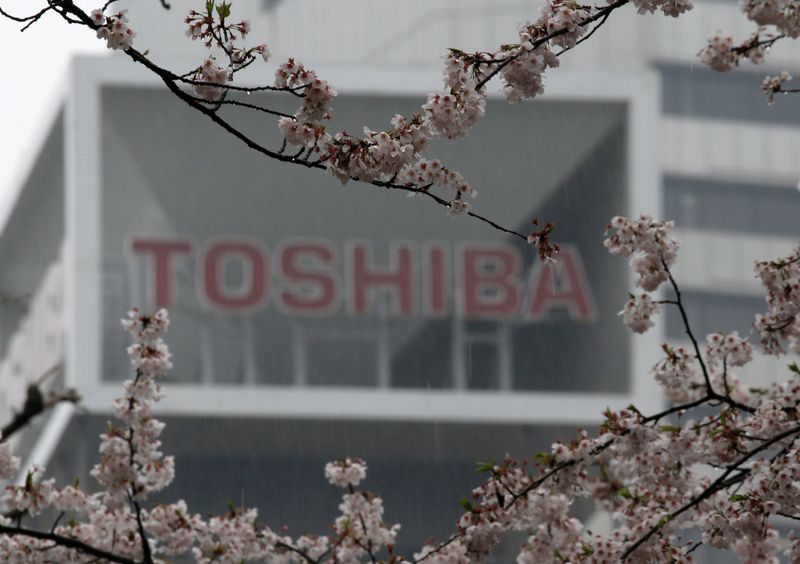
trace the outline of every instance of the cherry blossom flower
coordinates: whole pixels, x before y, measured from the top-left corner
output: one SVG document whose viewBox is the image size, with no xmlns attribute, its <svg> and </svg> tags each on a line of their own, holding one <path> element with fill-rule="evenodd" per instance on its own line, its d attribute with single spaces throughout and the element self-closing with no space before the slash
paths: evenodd
<svg viewBox="0 0 800 564">
<path fill-rule="evenodd" d="M 623 323 L 632 331 L 636 333 L 643 333 L 653 327 L 654 323 L 651 318 L 660 311 L 661 307 L 657 302 L 653 301 L 649 294 L 642 294 L 638 296 L 631 296 L 622 311 L 618 312 L 623 318 Z"/>
<path fill-rule="evenodd" d="M 774 95 L 782 90 L 784 83 L 791 80 L 792 76 L 787 71 L 783 71 L 779 76 L 766 76 L 762 83 L 761 89 L 767 96 L 768 105 L 774 104 Z"/>
<path fill-rule="evenodd" d="M 232 80 L 232 72 L 230 68 L 220 67 L 213 57 L 208 57 L 195 74 L 195 80 L 205 84 L 196 84 L 194 88 L 198 97 L 210 102 L 215 102 L 221 99 L 227 90 L 222 86 Z"/>
<path fill-rule="evenodd" d="M 91 14 L 92 21 L 97 28 L 97 37 L 106 40 L 108 49 L 119 50 L 124 50 L 131 47 L 136 34 L 128 25 L 127 10 L 121 11 L 114 15 L 106 16 L 99 10 L 93 10 Z"/>
<path fill-rule="evenodd" d="M 358 486 L 360 482 L 366 478 L 367 465 L 363 460 L 347 458 L 339 461 L 328 463 L 325 468 L 325 476 L 331 484 L 342 488 L 346 488 L 350 486 Z"/>
</svg>

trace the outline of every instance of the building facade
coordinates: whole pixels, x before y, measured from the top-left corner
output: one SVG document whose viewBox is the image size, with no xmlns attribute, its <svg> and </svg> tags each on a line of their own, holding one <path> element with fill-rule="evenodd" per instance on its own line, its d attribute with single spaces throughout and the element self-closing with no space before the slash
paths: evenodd
<svg viewBox="0 0 800 564">
<path fill-rule="evenodd" d="M 479 192 L 475 209 L 518 230 L 527 231 L 532 216 L 557 223 L 562 258 L 550 269 L 538 264 L 530 249 L 469 218 L 450 219 L 427 202 L 359 185 L 340 186 L 332 177 L 262 159 L 175 99 L 153 78 L 121 57 L 78 59 L 0 238 L 1 288 L 7 296 L 23 296 L 0 309 L 2 414 L 19 404 L 29 381 L 61 364 L 58 385 L 75 386 L 83 398 L 81 410 L 61 405 L 20 440 L 28 464 L 44 463 L 64 481 L 88 482 L 98 440 L 128 370 L 119 318 L 129 306 L 170 308 L 173 323 L 167 338 L 176 360 L 159 413 L 166 421 L 165 450 L 176 454 L 178 479 L 165 496 L 186 498 L 197 512 L 222 512 L 227 501 L 257 506 L 270 525 L 323 532 L 336 514 L 338 492 L 323 482 L 324 461 L 358 455 L 371 464 L 368 485 L 386 499 L 387 519 L 404 523 L 399 549 L 410 552 L 429 535 L 447 536 L 461 510 L 458 503 L 476 483 L 475 460 L 528 455 L 597 422 L 605 406 L 656 409 L 662 401 L 647 374 L 662 339 L 683 339 L 677 319 L 666 316 L 657 332 L 632 340 L 616 318 L 631 282 L 625 262 L 604 252 L 602 228 L 613 214 L 646 212 L 676 220 L 684 247 L 677 269 L 698 333 L 737 329 L 747 334 L 751 317 L 764 306 L 751 272 L 753 259 L 785 254 L 798 239 L 800 165 L 791 156 L 798 119 L 787 99 L 768 109 L 758 90 L 760 72 L 714 76 L 691 61 L 709 33 L 701 23 L 741 32 L 734 5 L 699 1 L 695 11 L 676 21 L 621 11 L 592 40 L 594 48 L 574 50 L 547 78 L 547 95 L 531 104 L 509 105 L 491 96 L 485 118 L 466 141 L 435 144 L 429 152 L 468 177 Z M 413 113 L 440 80 L 438 55 L 448 46 L 485 49 L 511 39 L 518 22 L 535 17 L 535 3 L 409 2 L 400 13 L 379 2 L 331 3 L 308 1 L 254 3 L 246 8 L 278 60 L 293 54 L 336 86 L 336 125 L 342 129 L 382 128 L 395 113 Z M 168 15 L 139 5 L 130 12 L 142 46 L 173 68 L 192 68 L 203 55 L 201 45 L 171 40 L 187 2 L 176 2 Z M 232 114 L 233 124 L 269 144 L 280 144 L 274 120 Z M 756 360 L 757 386 L 780 374 L 780 366 Z M 792 57 L 777 50 L 771 60 L 779 66 Z M 246 80 L 268 82 L 269 69 Z M 286 33 L 300 22 L 304 33 Z M 590 506 L 577 509 L 590 520 Z"/>
</svg>

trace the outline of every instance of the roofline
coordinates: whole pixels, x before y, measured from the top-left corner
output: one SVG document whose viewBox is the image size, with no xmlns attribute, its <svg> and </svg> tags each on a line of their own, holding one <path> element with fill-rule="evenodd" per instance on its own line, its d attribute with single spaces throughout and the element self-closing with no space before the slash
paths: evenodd
<svg viewBox="0 0 800 564">
<path fill-rule="evenodd" d="M 25 152 L 20 160 L 12 164 L 13 170 L 10 181 L 5 188 L 9 194 L 6 206 L 0 206 L 0 237 L 4 237 L 11 217 L 18 206 L 26 183 L 30 177 L 43 148 L 63 109 L 68 95 L 70 84 L 70 79 L 73 74 L 71 61 L 67 68 L 61 70 L 61 79 L 57 83 L 54 94 L 50 99 L 52 100 L 42 112 L 35 114 L 32 139 L 29 146 L 32 150 Z"/>
</svg>

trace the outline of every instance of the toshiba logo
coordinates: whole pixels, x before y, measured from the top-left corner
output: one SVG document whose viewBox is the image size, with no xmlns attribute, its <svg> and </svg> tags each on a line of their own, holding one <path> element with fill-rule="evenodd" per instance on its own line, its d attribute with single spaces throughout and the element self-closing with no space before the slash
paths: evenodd
<svg viewBox="0 0 800 564">
<path fill-rule="evenodd" d="M 138 238 L 131 240 L 131 251 L 144 259 L 148 273 L 149 293 L 156 307 L 170 307 L 173 300 L 174 271 L 180 261 L 191 258 L 196 267 L 196 292 L 209 308 L 223 312 L 252 312 L 274 307 L 286 314 L 324 316 L 344 311 L 353 316 L 377 314 L 376 296 L 382 293 L 390 297 L 390 315 L 397 316 L 447 317 L 453 314 L 470 318 L 544 320 L 555 310 L 564 311 L 575 321 L 592 321 L 596 315 L 593 297 L 578 247 L 564 244 L 555 264 L 528 266 L 514 246 L 501 243 L 469 243 L 452 245 L 445 242 L 416 243 L 404 241 L 391 244 L 385 254 L 387 260 L 377 261 L 372 242 L 351 239 L 340 246 L 326 239 L 289 239 L 271 249 L 251 240 L 227 238 L 210 240 L 198 247 L 189 239 Z M 238 274 L 235 283 L 228 282 L 225 274 L 232 266 Z"/>
</svg>

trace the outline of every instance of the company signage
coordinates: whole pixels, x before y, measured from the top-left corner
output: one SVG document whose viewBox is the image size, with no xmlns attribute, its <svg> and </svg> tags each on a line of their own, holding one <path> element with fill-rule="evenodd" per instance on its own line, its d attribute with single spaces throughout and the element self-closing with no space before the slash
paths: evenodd
<svg viewBox="0 0 800 564">
<path fill-rule="evenodd" d="M 610 217 L 628 207 L 627 109 L 620 102 L 542 102 L 517 106 L 489 100 L 486 118 L 465 141 L 432 144 L 429 152 L 465 175 L 481 194 L 473 203 L 478 211 L 517 231 L 528 232 L 532 217 L 556 223 L 555 241 L 563 248 L 554 265 L 542 266 L 530 244 L 466 217 L 448 218 L 444 210 L 422 199 L 359 184 L 342 187 L 328 174 L 275 162 L 249 151 L 159 89 L 102 88 L 100 181 L 102 186 L 101 247 L 103 343 L 102 379 L 121 380 L 128 375 L 124 336 L 117 329 L 119 316 L 129 307 L 169 307 L 173 321 L 169 335 L 175 361 L 174 379 L 190 385 L 333 389 L 595 392 L 623 394 L 630 393 L 629 340 L 616 316 L 629 282 L 624 262 L 609 256 L 602 246 L 602 230 Z M 336 99 L 335 115 L 345 128 L 382 123 L 395 112 L 413 112 L 418 106 L 416 98 L 342 94 Z M 280 145 L 273 122 L 237 122 L 237 126 L 267 142 Z"/>
<path fill-rule="evenodd" d="M 377 264 L 370 241 L 346 240 L 342 249 L 330 240 L 297 238 L 279 242 L 274 251 L 257 242 L 229 237 L 209 240 L 197 249 L 190 239 L 133 238 L 131 252 L 147 257 L 151 274 L 151 291 L 156 307 L 171 308 L 173 301 L 176 263 L 190 257 L 197 266 L 195 289 L 199 298 L 208 308 L 222 313 L 257 312 L 272 306 L 288 315 L 331 316 L 342 310 L 352 316 L 378 314 L 375 293 L 382 292 L 391 296 L 390 315 L 435 318 L 456 314 L 467 318 L 545 320 L 553 310 L 565 310 L 572 320 L 587 322 L 595 318 L 594 297 L 585 273 L 580 250 L 571 244 L 563 247 L 555 263 L 546 265 L 524 261 L 515 247 L 500 243 L 461 244 L 455 248 L 445 243 L 394 242 L 390 246 L 387 264 Z M 240 276 L 236 283 L 229 283 L 224 275 L 227 268 L 238 269 Z"/>
</svg>

